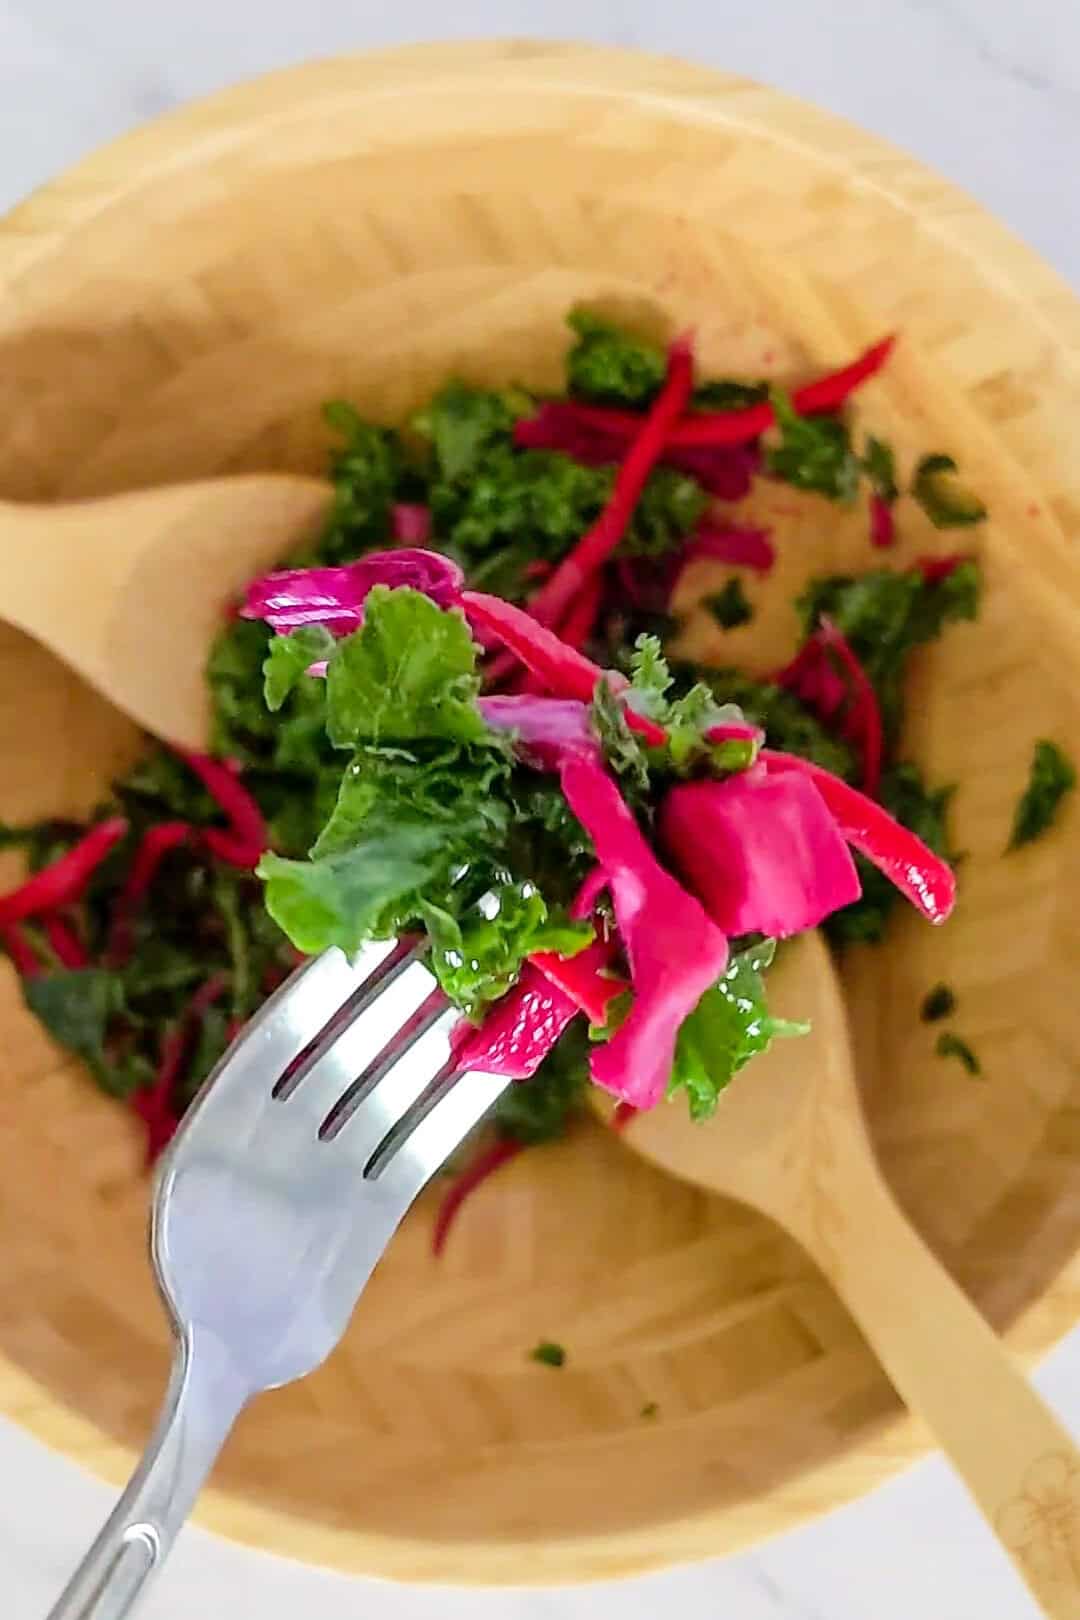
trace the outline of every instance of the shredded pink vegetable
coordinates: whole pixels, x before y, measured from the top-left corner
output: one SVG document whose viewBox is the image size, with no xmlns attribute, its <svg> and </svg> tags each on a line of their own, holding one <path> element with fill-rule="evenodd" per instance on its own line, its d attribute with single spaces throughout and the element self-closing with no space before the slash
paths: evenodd
<svg viewBox="0 0 1080 1620">
<path fill-rule="evenodd" d="M 431 538 L 431 516 L 429 508 L 423 504 L 399 503 L 393 505 L 391 515 L 392 534 L 395 539 L 405 546 L 425 547 Z"/>
<path fill-rule="evenodd" d="M 628 1017 L 610 1041 L 595 1048 L 589 1067 L 596 1083 L 639 1108 L 653 1106 L 664 1094 L 671 1068 L 678 1028 L 706 990 L 719 976 L 727 961 L 727 940 L 699 904 L 659 865 L 613 781 L 596 761 L 574 754 L 564 759 L 560 772 L 563 789 L 572 810 L 591 835 L 612 897 L 619 934 L 631 971 L 634 1002 Z"/>
<path fill-rule="evenodd" d="M 667 376 L 661 391 L 641 421 L 639 431 L 618 471 L 612 494 L 599 518 L 557 567 L 530 603 L 531 612 L 545 624 L 558 623 L 583 586 L 604 564 L 624 534 L 649 475 L 663 453 L 668 435 L 688 405 L 693 384 L 693 355 L 688 341 L 678 340 L 669 347 Z"/>
<path fill-rule="evenodd" d="M 834 911 L 856 900 L 861 892 L 857 872 L 843 837 L 814 782 L 790 772 L 769 776 L 761 765 L 723 780 L 680 784 L 669 791 L 661 807 L 658 827 L 662 845 L 717 924 L 728 936 L 757 932 L 780 939 L 814 927 Z"/>
<path fill-rule="evenodd" d="M 683 568 L 702 558 L 748 568 L 767 573 L 775 563 L 775 549 L 766 530 L 761 528 L 747 528 L 734 524 L 704 523 L 696 529 L 681 553 Z"/>
<path fill-rule="evenodd" d="M 761 758 L 769 772 L 798 772 L 809 778 L 820 793 L 845 840 L 872 862 L 929 921 L 938 925 L 948 917 L 955 902 L 955 876 L 948 864 L 874 801 L 815 764 L 793 755 L 763 748 Z"/>
</svg>

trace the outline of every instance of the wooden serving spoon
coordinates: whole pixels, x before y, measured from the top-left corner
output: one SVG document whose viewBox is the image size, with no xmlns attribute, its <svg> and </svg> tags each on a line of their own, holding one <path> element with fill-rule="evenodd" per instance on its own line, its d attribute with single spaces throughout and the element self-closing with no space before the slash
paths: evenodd
<svg viewBox="0 0 1080 1620">
<path fill-rule="evenodd" d="M 826 945 L 814 932 L 784 947 L 768 979 L 774 1011 L 813 1021 L 810 1036 L 777 1042 L 725 1091 L 713 1121 L 695 1125 L 679 1103 L 635 1115 L 623 1129 L 628 1145 L 664 1171 L 758 1209 L 788 1231 L 814 1259 L 850 1310 L 907 1407 L 926 1421 L 1046 1615 L 1055 1620 L 1080 1620 L 1080 1451 L 1016 1366 L 992 1329 L 932 1253 L 899 1207 L 881 1173 L 869 1137 L 855 1079 L 840 987 Z"/>
<path fill-rule="evenodd" d="M 206 654 L 228 602 L 245 584 L 315 532 L 330 506 L 330 485 L 315 478 L 270 474 L 212 480 L 54 506 L 0 504 L 0 556 L 3 568 L 0 616 L 44 644 L 117 707 L 155 735 L 192 748 L 205 746 L 209 705 L 204 670 Z"/>
</svg>

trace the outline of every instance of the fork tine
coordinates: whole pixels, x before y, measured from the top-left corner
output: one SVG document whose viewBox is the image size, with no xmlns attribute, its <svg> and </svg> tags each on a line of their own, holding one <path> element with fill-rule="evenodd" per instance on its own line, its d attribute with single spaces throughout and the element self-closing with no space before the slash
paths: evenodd
<svg viewBox="0 0 1080 1620">
<path fill-rule="evenodd" d="M 397 941 L 379 941 L 364 948 L 353 963 L 336 947 L 306 962 L 278 988 L 248 1023 L 205 1084 L 184 1122 L 182 1135 L 237 1109 L 250 1109 L 254 1102 L 270 1102 L 273 1084 L 300 1058 L 397 946 Z"/>
<path fill-rule="evenodd" d="M 365 1178 L 375 1181 L 392 1198 L 411 1203 L 432 1176 L 491 1109 L 512 1081 L 505 1076 L 472 1071 L 457 1073 L 449 1061 L 412 1106 L 378 1142 L 365 1169 Z"/>
<path fill-rule="evenodd" d="M 398 964 L 385 982 L 375 984 L 375 993 L 369 996 L 365 990 L 342 1010 L 342 1014 L 316 1043 L 314 1051 L 304 1059 L 297 1082 L 288 1086 L 282 1100 L 289 1115 L 315 1136 L 331 1109 L 366 1075 L 373 1062 L 413 1018 L 435 989 L 435 980 L 422 961 L 414 957 Z"/>
</svg>

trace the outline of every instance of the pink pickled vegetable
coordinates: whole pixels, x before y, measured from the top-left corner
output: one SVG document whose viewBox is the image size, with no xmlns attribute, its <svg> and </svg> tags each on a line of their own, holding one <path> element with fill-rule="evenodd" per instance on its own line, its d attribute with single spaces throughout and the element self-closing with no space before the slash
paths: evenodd
<svg viewBox="0 0 1080 1620">
<path fill-rule="evenodd" d="M 527 962 L 516 985 L 493 1005 L 478 1029 L 463 1019 L 456 1027 L 454 1037 L 455 1056 L 460 1069 L 503 1075 L 513 1079 L 527 1079 L 535 1072 L 578 1011 L 577 1005 L 566 992 L 551 983 L 539 969 Z"/>
<path fill-rule="evenodd" d="M 426 547 L 431 535 L 431 516 L 429 508 L 422 504 L 404 503 L 398 502 L 393 505 L 391 513 L 392 532 L 394 539 L 406 546 Z"/>
<path fill-rule="evenodd" d="M 857 872 L 843 837 L 812 780 L 790 772 L 769 776 L 761 766 L 723 780 L 680 784 L 669 791 L 661 806 L 658 829 L 661 842 L 672 861 L 702 901 L 716 925 L 731 936 L 756 932 L 781 939 L 815 926 L 834 911 L 856 900 L 861 892 Z"/>
<path fill-rule="evenodd" d="M 955 903 L 955 876 L 948 864 L 899 823 L 880 805 L 822 768 L 797 756 L 765 749 L 760 756 L 770 774 L 798 772 L 810 779 L 818 790 L 845 840 L 873 863 L 930 922 L 938 924 L 946 920 Z"/>
<path fill-rule="evenodd" d="M 723 970 L 727 960 L 727 940 L 699 904 L 659 865 L 613 781 L 596 761 L 573 754 L 565 758 L 559 774 L 569 805 L 591 836 L 612 897 L 619 934 L 631 971 L 634 1000 L 628 1017 L 609 1042 L 595 1048 L 590 1065 L 592 1077 L 600 1086 L 638 1107 L 651 1107 L 663 1096 L 670 1073 L 679 1026 Z"/>
<path fill-rule="evenodd" d="M 471 624 L 499 638 L 527 667 L 541 678 L 554 695 L 587 703 L 592 700 L 598 681 L 604 676 L 617 691 L 629 685 L 622 675 L 603 669 L 561 640 L 555 632 L 540 624 L 527 612 L 497 597 L 471 591 L 462 591 L 460 601 Z M 665 740 L 665 732 L 653 722 L 629 709 L 626 713 L 628 724 L 650 743 L 659 744 Z"/>
<path fill-rule="evenodd" d="M 282 635 L 306 625 L 322 625 L 337 637 L 350 634 L 362 624 L 364 599 L 375 585 L 409 586 L 429 596 L 442 608 L 456 603 L 463 583 L 462 571 L 449 559 L 431 551 L 415 548 L 376 553 L 340 567 L 289 570 L 266 575 L 250 584 L 240 615 L 247 618 L 264 620 Z"/>
<path fill-rule="evenodd" d="M 542 769 L 556 769 L 567 751 L 578 750 L 599 758 L 599 746 L 591 730 L 588 707 L 578 700 L 527 694 L 498 694 L 478 699 L 478 706 L 489 726 L 516 734 L 523 753 Z"/>
</svg>

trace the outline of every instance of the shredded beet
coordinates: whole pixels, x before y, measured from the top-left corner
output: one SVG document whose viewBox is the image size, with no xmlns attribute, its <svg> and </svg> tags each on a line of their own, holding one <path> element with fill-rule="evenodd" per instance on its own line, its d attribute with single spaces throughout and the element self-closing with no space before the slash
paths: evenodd
<svg viewBox="0 0 1080 1620">
<path fill-rule="evenodd" d="M 427 546 L 431 535 L 431 514 L 427 505 L 397 502 L 393 505 L 391 513 L 392 534 L 395 540 L 406 546 Z"/>
<path fill-rule="evenodd" d="M 641 1111 L 625 1100 L 620 1100 L 615 1105 L 610 1122 L 611 1128 L 618 1132 L 623 1131 L 635 1116 Z"/>
<path fill-rule="evenodd" d="M 922 557 L 916 560 L 915 567 L 922 575 L 927 584 L 936 586 L 951 575 L 957 567 L 970 560 L 968 556 L 961 554 L 950 554 L 939 557 Z"/>
<path fill-rule="evenodd" d="M 870 495 L 870 511 L 871 543 L 875 548 L 886 549 L 894 545 L 896 538 L 894 504 L 875 492 Z"/>
<path fill-rule="evenodd" d="M 136 1092 L 131 1099 L 132 1110 L 144 1121 L 147 1132 L 147 1163 L 152 1165 L 176 1133 L 180 1120 L 175 1105 L 175 1094 L 182 1077 L 192 1038 L 207 1010 L 226 991 L 227 975 L 219 973 L 206 980 L 193 995 L 180 1017 L 165 1033 L 162 1040 L 158 1069 L 152 1084 Z"/>
<path fill-rule="evenodd" d="M 603 580 L 601 572 L 596 572 L 582 587 L 560 627 L 560 637 L 570 647 L 580 650 L 586 645 L 593 633 L 603 594 Z"/>
<path fill-rule="evenodd" d="M 85 947 L 72 925 L 60 915 L 54 913 L 43 917 L 42 924 L 47 942 L 60 965 L 67 970 L 80 970 L 90 966 L 90 959 Z"/>
<path fill-rule="evenodd" d="M 121 966 L 129 957 L 133 948 L 133 921 L 135 913 L 143 902 L 166 855 L 194 837 L 194 830 L 188 823 L 180 821 L 165 821 L 148 828 L 138 845 L 124 885 L 116 901 L 111 921 L 107 954 L 110 965 Z"/>
<path fill-rule="evenodd" d="M 268 837 L 265 821 L 256 801 L 240 781 L 239 768 L 235 763 L 216 760 L 205 754 L 180 748 L 179 754 L 198 777 L 229 821 L 229 829 L 209 828 L 202 835 L 207 847 L 218 858 L 241 868 L 253 868 L 267 847 Z"/>
<path fill-rule="evenodd" d="M 0 927 L 71 905 L 81 898 L 94 873 L 115 846 L 127 834 L 128 824 L 123 818 L 114 817 L 98 823 L 71 849 L 49 866 L 29 878 L 14 891 L 0 898 Z"/>
<path fill-rule="evenodd" d="M 839 722 L 842 735 L 860 751 L 864 792 L 875 795 L 880 784 L 884 742 L 883 722 L 876 692 L 852 647 L 830 619 L 823 618 L 792 662 L 774 676 L 776 682 L 797 695 L 827 724 Z"/>
<path fill-rule="evenodd" d="M 749 444 L 761 436 L 775 421 L 772 403 L 763 401 L 738 411 L 690 412 L 673 424 L 666 437 L 666 450 L 707 447 L 728 447 Z M 853 392 L 884 368 L 895 344 L 895 336 L 889 336 L 871 347 L 849 364 L 793 391 L 793 408 L 802 416 L 839 411 Z M 579 427 L 610 438 L 635 434 L 645 418 L 634 412 L 604 407 L 574 406 Z"/>
<path fill-rule="evenodd" d="M 667 377 L 659 395 L 639 423 L 637 435 L 617 473 L 611 497 L 598 519 L 558 566 L 529 605 L 531 611 L 542 623 L 550 625 L 559 622 L 583 585 L 598 572 L 625 533 L 650 472 L 661 457 L 669 434 L 688 404 L 693 384 L 693 359 L 689 343 L 684 340 L 670 345 Z"/>
<path fill-rule="evenodd" d="M 560 451 L 589 466 L 618 464 L 625 458 L 640 426 L 641 418 L 628 413 L 633 427 L 612 431 L 600 430 L 588 421 L 589 408 L 574 401 L 552 401 L 541 403 L 534 417 L 518 421 L 514 430 L 514 443 L 521 448 L 538 448 Z M 753 444 L 738 444 L 730 447 L 700 446 L 682 449 L 666 447 L 661 457 L 662 462 L 695 478 L 710 493 L 723 500 L 738 501 L 748 494 L 761 457 Z"/>
<path fill-rule="evenodd" d="M 500 1139 L 478 1154 L 468 1166 L 454 1179 L 443 1198 L 436 1215 L 432 1236 L 432 1252 L 437 1257 L 443 1252 L 451 1228 L 464 1203 L 487 1180 L 522 1151 L 523 1143 L 508 1139 Z"/>
<path fill-rule="evenodd" d="M 681 567 L 685 567 L 701 558 L 753 569 L 759 572 L 769 572 L 775 561 L 775 551 L 766 529 L 744 527 L 733 523 L 721 524 L 707 522 L 699 525 L 681 552 Z"/>
</svg>

